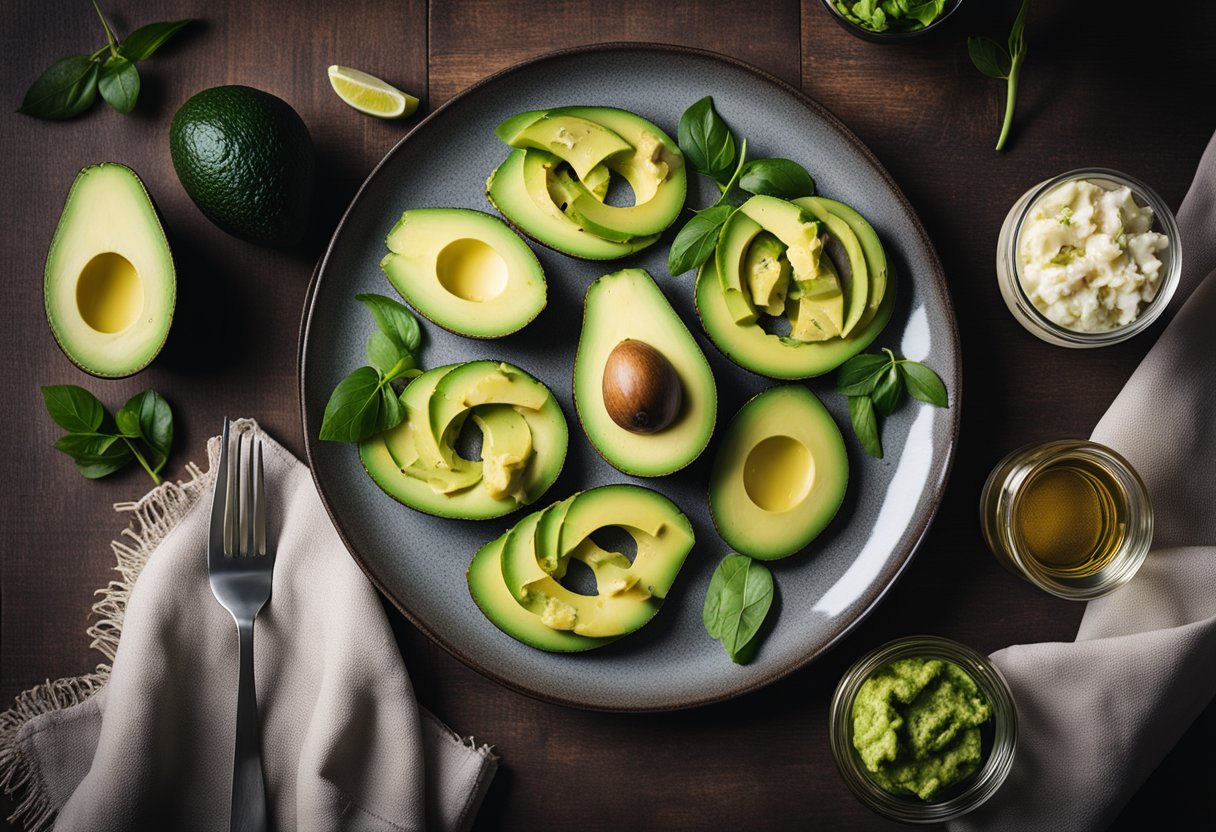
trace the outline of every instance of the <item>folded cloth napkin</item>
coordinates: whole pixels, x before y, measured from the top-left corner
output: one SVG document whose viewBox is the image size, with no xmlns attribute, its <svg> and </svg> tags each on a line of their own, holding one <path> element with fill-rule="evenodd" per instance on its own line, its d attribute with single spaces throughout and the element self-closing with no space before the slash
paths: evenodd
<svg viewBox="0 0 1216 832">
<path fill-rule="evenodd" d="M 114 665 L 89 676 L 52 682 L 21 695 L 15 708 L 0 716 L 0 782 L 19 802 L 15 817 L 30 829 L 103 830 L 215 830 L 228 828 L 238 675 L 237 635 L 233 621 L 212 595 L 208 582 L 206 548 L 218 438 L 209 443 L 210 472 L 190 466 L 191 482 L 162 485 L 136 504 L 118 506 L 136 517 L 123 542 L 114 544 L 123 581 L 111 583 L 97 609 L 104 621 L 89 631 Z M 343 547 L 324 510 L 307 468 L 273 440 L 263 435 L 269 526 L 278 543 L 271 600 L 256 620 L 254 657 L 266 787 L 272 827 L 281 830 L 463 830 L 471 823 L 497 766 L 490 748 L 459 737 L 417 703 L 378 594 Z M 257 431 L 256 423 L 242 419 L 235 430 Z"/>
<path fill-rule="evenodd" d="M 1216 693 L 1216 368 L 1216 136 L 1209 144 L 1178 216 L 1185 262 L 1179 297 L 1190 296 L 1098 424 L 1091 438 L 1124 454 L 1145 481 L 1154 510 L 1154 548 L 1133 581 L 1108 596 L 1088 603 L 1075 642 L 1012 646 L 991 656 L 1011 685 L 1019 712 L 1019 742 L 1013 769 L 1003 788 L 984 807 L 953 825 L 955 829 L 1065 832 L 1105 828 Z"/>
</svg>

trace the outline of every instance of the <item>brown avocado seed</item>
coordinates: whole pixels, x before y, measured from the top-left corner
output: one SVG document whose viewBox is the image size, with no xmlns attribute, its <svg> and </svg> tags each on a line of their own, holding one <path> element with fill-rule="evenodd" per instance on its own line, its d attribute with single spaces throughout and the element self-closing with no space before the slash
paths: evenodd
<svg viewBox="0 0 1216 832">
<path fill-rule="evenodd" d="M 609 354 L 605 366 L 602 389 L 604 405 L 609 415 L 618 426 L 633 433 L 650 434 L 664 430 L 676 420 L 682 405 L 682 389 L 679 377 L 669 360 L 660 352 L 648 344 L 638 340 L 626 339 L 618 344 Z"/>
</svg>

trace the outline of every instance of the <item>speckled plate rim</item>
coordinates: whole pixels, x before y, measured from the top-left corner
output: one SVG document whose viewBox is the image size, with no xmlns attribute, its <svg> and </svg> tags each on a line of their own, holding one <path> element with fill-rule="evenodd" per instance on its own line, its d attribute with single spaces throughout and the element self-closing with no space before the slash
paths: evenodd
<svg viewBox="0 0 1216 832">
<path fill-rule="evenodd" d="M 447 109 L 516 71 L 572 56 L 610 52 L 675 53 L 712 60 L 746 72 L 796 100 L 839 132 L 856 153 L 870 165 L 895 195 L 929 257 L 932 269 L 917 279 L 932 281 L 940 292 L 949 324 L 947 333 L 952 354 L 961 356 L 956 317 L 941 261 L 914 209 L 889 173 L 858 137 L 821 104 L 772 74 L 734 58 L 711 51 L 679 45 L 647 42 L 608 42 L 558 50 L 513 65 L 481 79 L 428 114 L 385 154 L 350 201 L 311 277 L 305 297 L 297 347 L 300 410 L 307 464 L 326 510 L 345 547 L 379 592 L 424 635 L 469 667 L 506 688 L 538 700 L 584 710 L 631 713 L 674 711 L 706 706 L 745 695 L 779 681 L 814 661 L 840 642 L 877 607 L 904 572 L 924 540 L 941 505 L 955 459 L 963 401 L 961 361 L 955 362 L 955 374 L 947 381 L 954 398 L 946 412 L 949 420 L 949 435 L 941 477 L 925 486 L 932 493 L 929 509 L 911 522 L 916 531 L 902 554 L 873 579 L 867 605 L 816 649 L 760 678 L 701 698 L 674 698 L 642 707 L 612 707 L 549 695 L 508 680 L 484 666 L 422 620 L 397 599 L 354 546 L 316 468 L 314 451 L 318 426 L 311 423 L 305 401 L 306 349 L 317 289 L 336 242 L 354 208 L 387 161 L 407 147 L 410 140 Z"/>
</svg>

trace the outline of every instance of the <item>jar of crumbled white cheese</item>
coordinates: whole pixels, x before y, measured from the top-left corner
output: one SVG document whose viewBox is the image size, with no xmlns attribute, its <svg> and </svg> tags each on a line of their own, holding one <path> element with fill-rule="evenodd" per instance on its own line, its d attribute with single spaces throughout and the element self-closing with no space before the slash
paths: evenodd
<svg viewBox="0 0 1216 832">
<path fill-rule="evenodd" d="M 1013 315 L 1032 333 L 1049 342 L 1070 347 L 1094 347 L 1122 341 L 1147 328 L 1169 302 L 1179 280 L 1181 261 L 1177 229 L 1172 212 L 1146 185 L 1112 170 L 1092 168 L 1068 172 L 1033 187 L 1017 201 L 1007 216 L 998 240 L 997 271 L 1002 294 Z"/>
</svg>

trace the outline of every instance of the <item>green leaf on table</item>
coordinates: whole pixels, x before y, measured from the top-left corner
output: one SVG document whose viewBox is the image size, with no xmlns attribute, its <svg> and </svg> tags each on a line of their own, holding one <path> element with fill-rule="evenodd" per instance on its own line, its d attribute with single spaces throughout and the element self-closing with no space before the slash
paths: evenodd
<svg viewBox="0 0 1216 832">
<path fill-rule="evenodd" d="M 673 275 L 678 275 L 701 266 L 710 256 L 716 247 L 720 230 L 734 209 L 728 205 L 719 205 L 697 213 L 686 223 L 673 240 L 668 257 L 668 270 Z"/>
<path fill-rule="evenodd" d="M 319 435 L 322 440 L 345 442 L 358 442 L 369 438 L 400 423 L 403 413 L 398 402 L 395 409 L 387 402 L 386 387 L 388 395 L 393 393 L 385 375 L 373 367 L 365 366 L 354 371 L 339 383 L 333 392 L 326 406 Z"/>
<path fill-rule="evenodd" d="M 64 58 L 54 63 L 34 82 L 26 93 L 18 112 L 42 119 L 58 120 L 71 118 L 85 111 L 95 101 L 98 85 L 99 65 L 87 55 L 77 55 Z"/>
<path fill-rule="evenodd" d="M 902 361 L 899 367 L 909 394 L 917 399 L 939 407 L 948 407 L 948 396 L 946 388 L 939 376 L 931 369 L 922 363 L 911 361 Z"/>
<path fill-rule="evenodd" d="M 883 454 L 878 428 L 877 418 L 873 402 L 869 396 L 849 396 L 850 419 L 855 432 L 864 450 L 871 456 L 877 458 L 882 458 Z"/>
<path fill-rule="evenodd" d="M 816 186 L 810 174 L 800 165 L 792 160 L 776 158 L 752 160 L 744 167 L 739 183 L 741 189 L 750 193 L 772 196 L 788 200 L 816 195 Z"/>
<path fill-rule="evenodd" d="M 989 77 L 999 80 L 1007 79 L 1011 69 L 1011 57 L 1004 47 L 991 38 L 981 36 L 967 38 L 967 44 L 968 52 L 973 63 L 980 72 Z"/>
<path fill-rule="evenodd" d="M 881 375 L 878 382 L 870 396 L 876 411 L 884 417 L 892 414 L 901 402 L 904 391 L 904 385 L 897 365 L 891 364 Z"/>
<path fill-rule="evenodd" d="M 61 437 L 54 443 L 53 447 L 79 463 L 86 464 L 124 464 L 133 458 L 131 449 L 122 437 L 92 434 L 69 433 Z"/>
<path fill-rule="evenodd" d="M 836 381 L 836 392 L 848 396 L 868 396 L 873 392 L 886 368 L 892 363 L 886 355 L 860 354 L 844 363 L 837 372 Z"/>
<path fill-rule="evenodd" d="M 102 67 L 98 83 L 99 90 L 104 100 L 120 113 L 129 113 L 134 107 L 137 101 L 140 89 L 140 76 L 135 64 L 120 54 L 107 59 Z"/>
<path fill-rule="evenodd" d="M 684 155 L 697 171 L 718 180 L 730 172 L 735 164 L 736 154 L 735 140 L 727 124 L 714 109 L 712 98 L 708 96 L 690 106 L 683 114 L 678 125 L 678 144 Z"/>
<path fill-rule="evenodd" d="M 703 623 L 710 637 L 721 641 L 732 661 L 743 663 L 752 653 L 744 651 L 759 631 L 770 609 L 774 592 L 772 576 L 768 568 L 748 557 L 731 553 L 719 564 L 710 582 L 703 608 Z"/>
<path fill-rule="evenodd" d="M 356 298 L 367 306 L 380 330 L 398 346 L 401 354 L 412 356 L 418 349 L 421 343 L 421 332 L 416 318 L 403 304 L 389 297 L 371 293 L 356 294 Z"/>
<path fill-rule="evenodd" d="M 183 20 L 148 24 L 137 29 L 125 38 L 118 47 L 119 53 L 130 61 L 135 62 L 145 60 L 153 55 L 167 40 L 193 20 L 187 19 Z"/>
<path fill-rule="evenodd" d="M 167 401 L 153 390 L 148 390 L 130 399 L 118 412 L 115 418 L 119 430 L 125 437 L 140 438 L 155 454 L 155 463 L 152 467 L 154 472 L 159 472 L 163 467 L 169 455 L 173 441 L 174 431 L 172 411 Z"/>
<path fill-rule="evenodd" d="M 128 453 L 123 459 L 110 462 L 87 463 L 76 459 L 75 463 L 78 471 L 87 479 L 98 479 L 109 475 L 126 466 L 134 458 L 129 449 L 124 445 Z"/>
<path fill-rule="evenodd" d="M 86 390 L 75 385 L 58 385 L 41 387 L 45 405 L 50 416 L 59 426 L 70 432 L 77 433 L 90 433 L 98 431 L 102 426 L 106 416 L 105 408 L 95 396 Z"/>
</svg>

